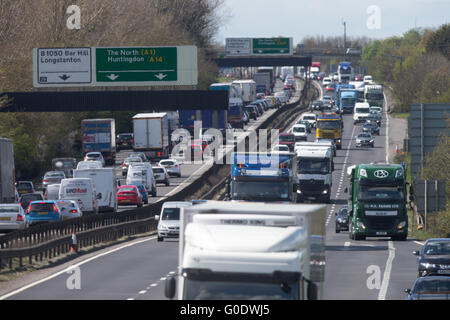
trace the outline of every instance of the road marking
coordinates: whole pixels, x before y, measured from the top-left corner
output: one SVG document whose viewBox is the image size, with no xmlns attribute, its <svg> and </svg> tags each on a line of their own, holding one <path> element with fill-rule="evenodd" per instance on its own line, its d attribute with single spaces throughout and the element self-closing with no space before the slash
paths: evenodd
<svg viewBox="0 0 450 320">
<path fill-rule="evenodd" d="M 352 244 L 349 242 L 345 242 L 344 245 L 346 247 L 350 246 Z"/>
<path fill-rule="evenodd" d="M 395 257 L 395 249 L 393 243 L 393 241 L 388 241 L 389 251 L 389 255 L 386 264 L 385 270 L 381 287 L 378 297 L 378 300 L 385 300 L 389 283 L 392 266 L 392 263 Z"/>
<path fill-rule="evenodd" d="M 52 279 L 71 270 L 75 267 L 78 267 L 86 263 L 94 260 L 109 254 L 113 253 L 122 249 L 130 247 L 134 245 L 153 240 L 157 238 L 156 236 L 151 236 L 151 237 L 128 244 L 122 246 L 100 254 L 96 255 L 78 263 L 53 274 L 43 279 L 39 280 L 27 285 L 13 291 L 5 295 L 0 296 L 0 300 L 3 300 L 33 287 L 37 285 Z"/>
<path fill-rule="evenodd" d="M 166 279 L 166 277 L 162 277 L 161 276 L 160 281 L 165 281 Z"/>
<path fill-rule="evenodd" d="M 138 294 L 144 294 L 148 291 L 144 290 L 142 290 L 138 292 L 140 293 Z"/>
<path fill-rule="evenodd" d="M 422 246 L 425 244 L 417 241 L 413 241 L 413 242 Z"/>
<path fill-rule="evenodd" d="M 151 287 L 155 287 L 159 285 L 157 283 L 153 283 L 152 285 L 151 283 Z"/>
<path fill-rule="evenodd" d="M 136 300 L 133 298 L 130 298 L 126 299 L 131 301 L 132 300 Z"/>
</svg>

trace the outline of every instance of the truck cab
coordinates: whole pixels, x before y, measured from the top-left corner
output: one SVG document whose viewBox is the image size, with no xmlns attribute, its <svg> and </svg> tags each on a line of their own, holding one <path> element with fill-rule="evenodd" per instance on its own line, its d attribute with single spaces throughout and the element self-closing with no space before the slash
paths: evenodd
<svg viewBox="0 0 450 320">
<path fill-rule="evenodd" d="M 297 154 L 297 179 L 298 183 L 297 190 L 297 202 L 302 202 L 306 200 L 311 199 L 322 201 L 329 203 L 330 201 L 332 182 L 332 172 L 334 168 L 333 156 L 331 147 L 304 145 L 298 144 L 295 150 Z"/>
<path fill-rule="evenodd" d="M 339 108 L 341 113 L 345 114 L 349 113 L 353 113 L 354 108 L 358 98 L 358 94 L 356 89 L 341 89 L 339 93 Z"/>
<path fill-rule="evenodd" d="M 297 181 L 296 176 L 296 155 L 292 153 L 284 154 L 256 153 L 234 153 L 231 171 L 230 193 L 229 196 L 231 200 L 247 201 L 288 202 L 296 202 Z"/>
<path fill-rule="evenodd" d="M 320 299 L 325 269 L 325 205 L 287 205 L 260 203 L 237 203 L 217 201 L 208 201 L 188 207 L 183 207 L 181 211 L 178 269 L 178 284 L 173 277 L 166 279 L 166 297 L 175 298 L 175 290 L 179 300 L 215 300 L 219 299 L 236 300 L 256 299 L 261 300 L 287 299 L 294 300 Z"/>
<path fill-rule="evenodd" d="M 337 149 L 342 149 L 342 138 L 343 124 L 342 117 L 335 113 L 323 113 L 317 117 L 316 132 L 316 138 L 321 139 L 330 139 L 334 140 Z"/>
<path fill-rule="evenodd" d="M 357 240 L 363 240 L 367 237 L 390 237 L 394 240 L 406 240 L 408 232 L 408 218 L 406 210 L 406 175 L 403 166 L 399 164 L 359 164 L 348 167 L 347 172 L 349 179 L 349 188 L 345 190 L 348 195 L 349 229 L 350 235 L 350 239 Z"/>
<path fill-rule="evenodd" d="M 374 106 L 383 107 L 384 99 L 383 86 L 381 85 L 376 85 L 372 84 L 374 85 L 366 85 L 364 90 L 364 101 L 370 105 L 368 106 Z"/>
</svg>

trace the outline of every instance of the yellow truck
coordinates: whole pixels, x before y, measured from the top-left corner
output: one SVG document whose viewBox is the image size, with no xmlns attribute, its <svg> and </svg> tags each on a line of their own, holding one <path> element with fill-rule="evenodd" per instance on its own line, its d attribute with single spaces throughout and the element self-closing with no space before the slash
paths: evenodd
<svg viewBox="0 0 450 320">
<path fill-rule="evenodd" d="M 316 137 L 319 139 L 334 139 L 337 149 L 342 149 L 342 140 L 343 122 L 341 116 L 335 113 L 323 113 L 317 117 L 316 122 Z"/>
</svg>

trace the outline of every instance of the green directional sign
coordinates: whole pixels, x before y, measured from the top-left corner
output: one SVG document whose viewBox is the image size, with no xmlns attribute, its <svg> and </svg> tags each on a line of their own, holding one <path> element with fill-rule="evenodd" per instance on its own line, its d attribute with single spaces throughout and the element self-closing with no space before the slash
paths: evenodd
<svg viewBox="0 0 450 320">
<path fill-rule="evenodd" d="M 169 82 L 178 80 L 178 70 L 177 47 L 123 47 L 119 48 L 96 48 L 96 76 L 97 83 L 111 83 L 116 82 L 120 83 L 147 82 Z"/>
<path fill-rule="evenodd" d="M 291 55 L 293 54 L 292 38 L 253 38 L 253 46 L 252 53 L 256 55 L 261 54 L 269 54 L 278 55 L 282 54 Z"/>
</svg>

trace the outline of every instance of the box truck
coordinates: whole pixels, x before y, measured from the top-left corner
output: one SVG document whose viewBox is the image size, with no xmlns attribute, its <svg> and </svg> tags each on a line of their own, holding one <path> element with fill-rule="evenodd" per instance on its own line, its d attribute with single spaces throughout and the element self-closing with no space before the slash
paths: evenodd
<svg viewBox="0 0 450 320">
<path fill-rule="evenodd" d="M 169 127 L 168 118 L 166 113 L 140 113 L 142 114 L 137 114 L 132 118 L 134 139 L 133 150 L 142 152 L 153 162 L 168 158 L 170 150 L 169 139 Z"/>
<path fill-rule="evenodd" d="M 243 300 L 247 299 L 264 300 L 286 299 L 293 300 L 310 300 L 322 298 L 325 269 L 325 227 L 326 209 L 325 205 L 305 205 L 210 201 L 181 208 L 177 284 L 173 276 L 166 278 L 166 297 L 174 298 L 176 292 L 179 300 L 216 300 L 220 299 L 233 300 Z"/>
</svg>

